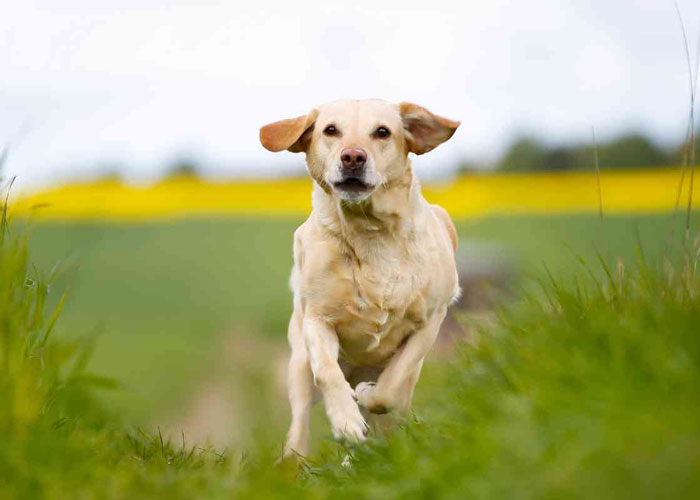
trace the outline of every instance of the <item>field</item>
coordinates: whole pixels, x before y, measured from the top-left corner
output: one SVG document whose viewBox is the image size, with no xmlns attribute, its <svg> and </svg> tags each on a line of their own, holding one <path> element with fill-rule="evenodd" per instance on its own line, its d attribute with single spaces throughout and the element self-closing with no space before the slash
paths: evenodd
<svg viewBox="0 0 700 500">
<path fill-rule="evenodd" d="M 700 429 L 698 422 L 700 375 L 698 277 L 696 255 L 683 275 L 682 216 L 661 215 L 605 215 L 601 221 L 596 214 L 490 216 L 456 221 L 466 260 L 494 250 L 511 265 L 510 283 L 516 293 L 494 311 L 502 319 L 484 322 L 467 314 L 460 319 L 478 329 L 477 339 L 455 345 L 449 362 L 429 362 L 417 391 L 416 420 L 389 438 L 349 452 L 355 456 L 350 471 L 340 464 L 348 451 L 329 440 L 321 408 L 316 408 L 315 455 L 299 469 L 289 464 L 272 467 L 288 421 L 280 374 L 286 350 L 284 337 L 292 299 L 287 287 L 292 232 L 303 219 L 295 214 L 273 217 L 259 215 L 180 217 L 174 219 L 105 221 L 46 218 L 14 222 L 10 234 L 29 232 L 31 261 L 46 271 L 57 265 L 63 271 L 51 290 L 70 292 L 51 337 L 60 342 L 78 342 L 87 335 L 95 348 L 84 370 L 117 381 L 101 383 L 56 414 L 48 411 L 27 428 L 34 438 L 19 440 L 16 423 L 10 443 L 0 454 L 0 495 L 62 498 L 74 491 L 85 497 L 192 496 L 277 498 L 281 496 L 375 498 L 381 496 L 567 498 L 684 497 L 700 488 Z M 61 294 L 51 292 L 46 307 L 55 306 Z M 640 247 L 648 264 L 637 270 Z M 214 434 L 213 448 L 203 439 Z M 662 265 L 666 255 L 676 266 Z"/>
<path fill-rule="evenodd" d="M 90 332 L 96 330 L 101 334 L 93 362 L 101 371 L 122 381 L 128 389 L 114 395 L 124 406 L 120 409 L 139 421 L 157 414 L 159 408 L 178 407 L 183 390 L 191 379 L 198 381 L 226 342 L 237 335 L 279 342 L 284 337 L 292 303 L 287 283 L 291 262 L 290 249 L 293 231 L 303 219 L 247 218 L 243 219 L 198 219 L 156 223 L 110 224 L 90 222 L 36 223 L 33 228 L 33 258 L 41 268 L 49 268 L 59 261 L 77 267 L 68 280 L 71 294 L 59 328 L 68 332 Z M 644 240 L 647 253 L 663 251 L 661 244 L 669 235 L 669 216 L 607 217 L 601 226 L 594 216 L 492 218 L 458 224 L 464 247 L 486 242 L 499 246 L 525 274 L 541 272 L 544 261 L 555 274 L 572 266 L 576 253 L 594 262 L 597 250 L 633 262 L 636 235 Z"/>
</svg>

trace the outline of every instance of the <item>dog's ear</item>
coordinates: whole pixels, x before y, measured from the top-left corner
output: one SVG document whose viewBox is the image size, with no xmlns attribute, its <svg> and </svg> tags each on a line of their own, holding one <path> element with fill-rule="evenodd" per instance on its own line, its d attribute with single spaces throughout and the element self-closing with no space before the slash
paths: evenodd
<svg viewBox="0 0 700 500">
<path fill-rule="evenodd" d="M 460 124 L 461 123 L 435 115 L 426 109 L 418 105 L 407 102 L 401 102 L 399 106 L 405 132 L 405 136 L 409 151 L 419 155 L 430 151 L 442 143 L 450 139 Z"/>
<path fill-rule="evenodd" d="M 319 111 L 313 109 L 309 114 L 290 119 L 286 119 L 265 125 L 260 130 L 260 140 L 263 146 L 269 151 L 276 152 L 287 150 L 294 152 L 306 152 L 310 139 L 310 135 Z"/>
</svg>

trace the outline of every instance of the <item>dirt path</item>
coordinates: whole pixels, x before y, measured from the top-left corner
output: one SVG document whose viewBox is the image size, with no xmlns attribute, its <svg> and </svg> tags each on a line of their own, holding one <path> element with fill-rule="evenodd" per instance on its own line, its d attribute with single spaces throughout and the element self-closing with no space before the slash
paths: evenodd
<svg viewBox="0 0 700 500">
<path fill-rule="evenodd" d="M 287 343 L 281 339 L 277 341 L 253 335 L 246 331 L 236 330 L 227 335 L 220 350 L 219 358 L 212 363 L 208 370 L 204 381 L 191 391 L 191 397 L 183 406 L 183 411 L 177 412 L 182 417 L 170 420 L 161 426 L 163 433 L 172 439 L 180 440 L 183 433 L 187 442 L 192 443 L 211 444 L 217 448 L 236 447 L 248 444 L 254 436 L 279 427 L 284 421 L 287 408 L 285 390 L 285 371 L 287 356 Z"/>
</svg>

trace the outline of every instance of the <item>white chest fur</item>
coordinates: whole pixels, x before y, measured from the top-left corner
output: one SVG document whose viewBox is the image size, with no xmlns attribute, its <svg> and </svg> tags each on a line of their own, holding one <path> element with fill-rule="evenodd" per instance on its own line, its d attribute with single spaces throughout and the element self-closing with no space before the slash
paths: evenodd
<svg viewBox="0 0 700 500">
<path fill-rule="evenodd" d="M 355 362 L 379 363 L 392 354 L 402 341 L 425 322 L 428 314 L 424 294 L 429 277 L 420 254 L 420 249 L 411 245 L 383 245 L 378 241 L 369 254 L 365 254 L 364 259 L 348 261 L 344 271 L 350 276 L 350 280 L 344 280 L 347 286 L 346 300 L 335 316 L 334 321 L 343 354 Z"/>
</svg>

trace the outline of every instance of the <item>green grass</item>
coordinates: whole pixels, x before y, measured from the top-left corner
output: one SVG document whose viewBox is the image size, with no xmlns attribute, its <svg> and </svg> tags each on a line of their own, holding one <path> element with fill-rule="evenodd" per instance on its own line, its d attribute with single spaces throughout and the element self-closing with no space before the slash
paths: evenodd
<svg viewBox="0 0 700 500">
<path fill-rule="evenodd" d="M 141 225 L 76 223 L 70 224 L 37 224 L 33 229 L 32 257 L 43 267 L 53 266 L 57 261 L 76 264 L 64 283 L 72 289 L 61 325 L 65 331 L 98 331 L 101 338 L 92 364 L 102 373 L 117 377 L 125 387 L 109 397 L 135 421 L 142 422 L 181 403 L 180 396 L 205 377 L 226 337 L 244 332 L 280 339 L 284 337 L 289 314 L 290 295 L 287 285 L 291 261 L 290 244 L 297 221 L 277 220 L 196 220 Z"/>
<path fill-rule="evenodd" d="M 66 278 L 42 274 L 29 266 L 20 230 L 0 246 L 3 276 L 0 299 L 0 328 L 3 340 L 0 368 L 11 353 L 13 371 L 3 372 L 0 397 L 14 405 L 0 407 L 0 497 L 17 498 L 278 497 L 573 498 L 677 498 L 694 496 L 700 487 L 700 281 L 697 256 L 672 268 L 661 257 L 669 232 L 669 217 L 606 218 L 601 228 L 594 217 L 492 219 L 458 225 L 461 237 L 498 242 L 511 251 L 526 277 L 518 301 L 504 305 L 496 321 L 480 324 L 479 333 L 448 363 L 428 363 L 417 391 L 416 418 L 388 438 L 348 450 L 327 439 L 320 442 L 320 451 L 304 463 L 272 466 L 286 421 L 259 420 L 273 430 L 253 446 L 224 450 L 177 439 L 169 444 L 152 424 L 147 435 L 132 426 L 168 414 L 207 371 L 224 337 L 246 329 L 281 344 L 290 303 L 286 283 L 291 235 L 298 221 L 195 220 L 147 225 L 37 224 L 32 231 L 31 255 L 41 269 L 72 255 L 79 268 Z M 70 286 L 69 300 L 41 352 L 43 363 L 37 363 L 37 350 L 17 349 L 19 338 L 41 343 L 64 286 Z M 101 328 L 92 360 L 86 363 L 93 341 L 77 335 Z M 110 381 L 92 373 L 116 377 L 127 389 L 106 392 Z M 340 465 L 347 452 L 354 456 L 351 470 Z M 643 244 L 646 262 L 639 263 L 636 240 Z M 598 251 L 612 266 L 598 264 Z M 539 278 L 538 293 L 526 293 Z M 542 261 L 556 278 L 548 280 Z"/>
<path fill-rule="evenodd" d="M 338 495 L 376 497 L 384 494 L 489 498 L 692 498 L 700 489 L 700 381 L 700 276 L 695 266 L 692 276 L 670 278 L 643 265 L 639 270 L 626 268 L 626 278 L 613 275 L 600 283 L 582 279 L 578 288 L 565 288 L 558 281 L 546 284 L 546 300 L 530 299 L 504 312 L 497 323 L 481 329 L 475 345 L 464 345 L 458 360 L 440 374 L 427 398 L 422 402 L 421 423 L 408 426 L 394 438 L 357 451 L 355 470 L 349 475 L 337 467 L 322 471 L 317 479 L 326 486 L 331 478 L 346 478 Z"/>
<path fill-rule="evenodd" d="M 201 381 L 216 376 L 211 370 L 226 338 L 242 334 L 283 342 L 291 309 L 291 296 L 288 287 L 293 231 L 302 221 L 294 219 L 197 219 L 135 224 L 84 223 L 34 223 L 32 233 L 32 259 L 42 268 L 50 269 L 59 261 L 66 267 L 74 263 L 75 270 L 58 284 L 70 287 L 70 295 L 58 330 L 62 332 L 97 332 L 101 336 L 90 368 L 120 380 L 124 389 L 111 393 L 108 398 L 132 423 L 147 424 L 177 409 Z M 495 218 L 457 223 L 460 236 L 465 242 L 484 241 L 501 246 L 525 276 L 541 273 L 545 262 L 556 276 L 569 275 L 576 266 L 573 253 L 596 262 L 596 252 L 632 261 L 637 237 L 650 255 L 657 254 L 668 237 L 669 216 L 606 217 L 602 227 L 595 216 Z"/>
<path fill-rule="evenodd" d="M 477 339 L 461 347 L 458 358 L 445 367 L 430 366 L 427 381 L 431 390 L 422 393 L 417 406 L 418 420 L 406 425 L 387 440 L 379 440 L 353 450 L 353 467 L 349 471 L 341 465 L 342 453 L 330 451 L 305 465 L 296 488 L 338 498 L 635 498 L 694 498 L 700 490 L 700 333 L 700 265 L 697 252 L 685 273 L 659 272 L 644 262 L 597 282 L 582 275 L 577 286 L 569 288 L 556 281 L 543 283 L 545 300 L 531 297 L 501 311 L 498 321 L 480 328 Z M 263 479 L 267 473 L 260 469 L 246 485 L 248 495 L 270 484 L 269 498 L 283 490 Z"/>
</svg>

